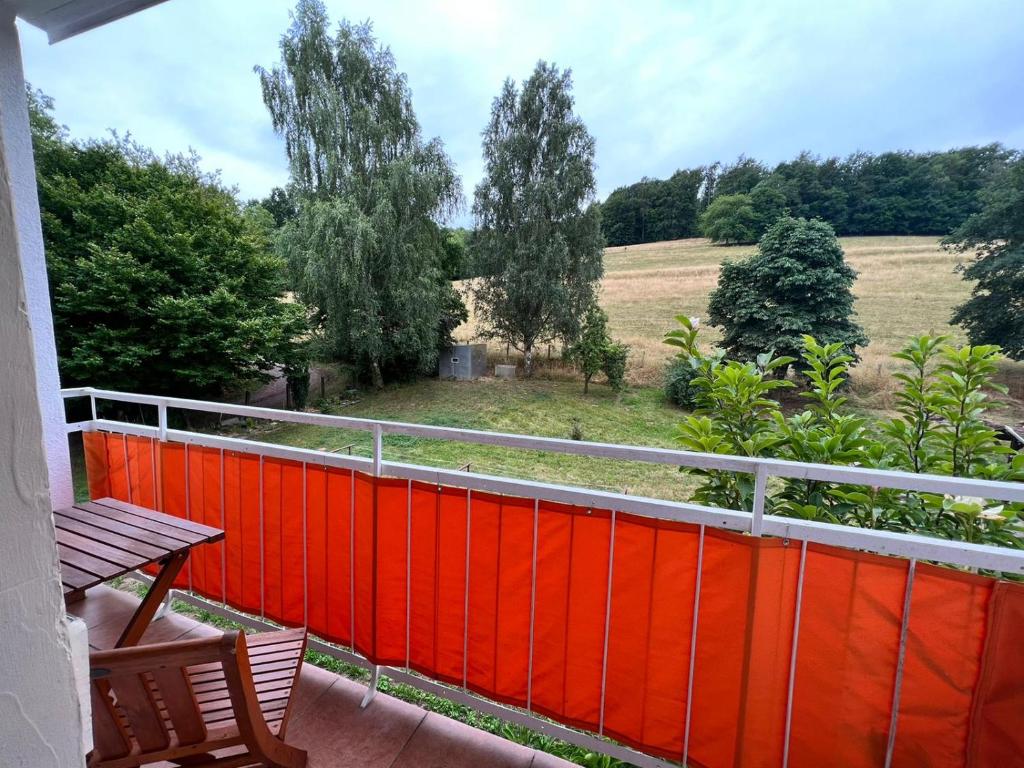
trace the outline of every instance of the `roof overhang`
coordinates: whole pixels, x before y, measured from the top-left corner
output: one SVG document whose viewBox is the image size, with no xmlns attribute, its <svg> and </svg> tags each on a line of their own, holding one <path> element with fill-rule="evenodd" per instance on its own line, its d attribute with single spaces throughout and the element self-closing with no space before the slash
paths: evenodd
<svg viewBox="0 0 1024 768">
<path fill-rule="evenodd" d="M 51 44 L 106 24 L 157 4 L 165 0 L 6 0 L 6 4 L 13 8 L 15 15 L 32 25 L 46 32 Z"/>
</svg>

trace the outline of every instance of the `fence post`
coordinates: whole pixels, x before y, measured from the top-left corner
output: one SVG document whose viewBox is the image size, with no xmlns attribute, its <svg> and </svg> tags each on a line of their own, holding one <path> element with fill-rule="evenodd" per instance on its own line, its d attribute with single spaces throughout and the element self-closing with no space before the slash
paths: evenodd
<svg viewBox="0 0 1024 768">
<path fill-rule="evenodd" d="M 166 403 L 161 403 L 157 405 L 158 413 L 158 434 L 160 442 L 165 442 L 167 437 L 168 424 L 167 423 L 167 407 Z"/>
</svg>

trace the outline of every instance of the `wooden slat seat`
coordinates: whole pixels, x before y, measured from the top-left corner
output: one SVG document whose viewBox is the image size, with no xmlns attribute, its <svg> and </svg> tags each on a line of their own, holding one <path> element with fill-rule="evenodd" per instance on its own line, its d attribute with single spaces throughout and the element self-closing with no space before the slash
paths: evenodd
<svg viewBox="0 0 1024 768">
<path fill-rule="evenodd" d="M 95 652 L 91 655 L 95 749 L 88 761 L 89 768 L 127 768 L 167 760 L 196 768 L 259 765 L 296 767 L 305 765 L 305 752 L 286 745 L 283 740 L 291 704 L 291 696 L 305 651 L 306 631 L 297 628 L 247 636 L 233 632 L 217 637 Z M 233 753 L 229 758 L 213 756 L 214 751 L 245 745 L 245 754 Z"/>
</svg>

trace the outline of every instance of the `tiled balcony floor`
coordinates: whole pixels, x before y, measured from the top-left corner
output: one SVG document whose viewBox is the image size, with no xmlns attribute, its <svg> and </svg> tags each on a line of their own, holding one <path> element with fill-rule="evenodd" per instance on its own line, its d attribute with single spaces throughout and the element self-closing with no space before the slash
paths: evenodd
<svg viewBox="0 0 1024 768">
<path fill-rule="evenodd" d="M 287 742 L 308 751 L 310 768 L 571 768 L 571 764 L 550 755 L 536 751 L 380 693 L 365 710 L 358 706 L 366 690 L 365 686 L 309 664 L 303 664 L 287 732 Z M 101 650 L 114 644 L 139 601 L 132 594 L 102 586 L 90 590 L 85 599 L 68 607 L 70 612 L 82 618 L 88 626 L 90 646 Z M 141 643 L 164 642 L 217 634 L 219 630 L 179 614 L 171 613 L 151 624 Z"/>
</svg>

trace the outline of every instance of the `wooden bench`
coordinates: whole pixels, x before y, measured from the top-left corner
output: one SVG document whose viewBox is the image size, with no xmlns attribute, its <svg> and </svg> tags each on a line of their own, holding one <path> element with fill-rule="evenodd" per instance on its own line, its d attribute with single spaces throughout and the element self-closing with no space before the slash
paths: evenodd
<svg viewBox="0 0 1024 768">
<path fill-rule="evenodd" d="M 306 646 L 306 630 L 283 630 L 253 635 L 231 632 L 222 636 L 93 652 L 90 657 L 94 749 L 88 759 L 88 768 L 130 768 L 164 760 L 191 768 L 234 768 L 256 764 L 286 768 L 302 768 L 306 763 L 306 752 L 283 742 L 295 685 Z"/>
</svg>

